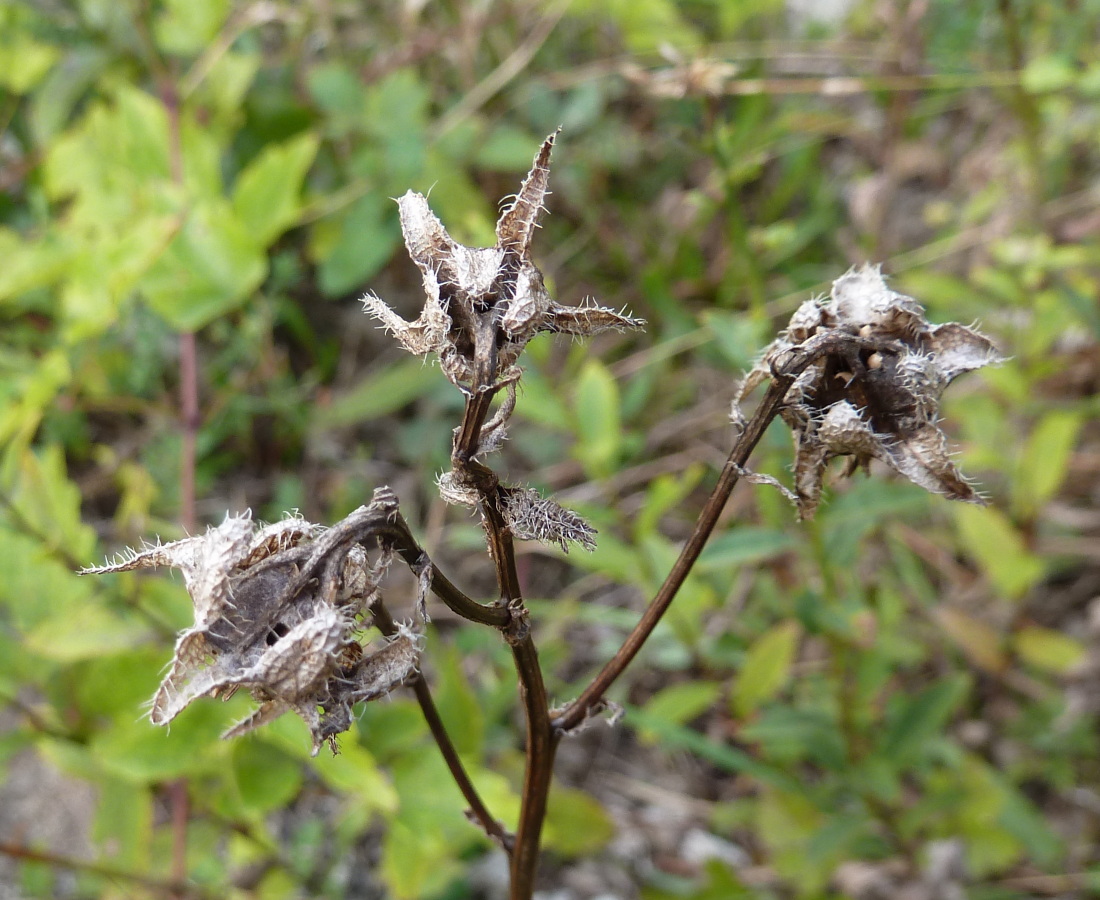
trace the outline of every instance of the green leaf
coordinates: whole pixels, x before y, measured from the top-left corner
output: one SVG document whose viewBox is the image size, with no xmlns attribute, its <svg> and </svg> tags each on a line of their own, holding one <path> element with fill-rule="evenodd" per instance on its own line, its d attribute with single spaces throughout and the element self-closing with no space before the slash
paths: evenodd
<svg viewBox="0 0 1100 900">
<path fill-rule="evenodd" d="M 1021 84 L 1025 91 L 1032 93 L 1044 93 L 1063 90 L 1072 85 L 1077 75 L 1075 66 L 1069 58 L 1059 55 L 1038 55 L 1030 60 L 1022 73 Z"/>
<path fill-rule="evenodd" d="M 464 671 L 462 656 L 451 645 L 443 645 L 431 654 L 436 677 L 433 678 L 435 699 L 448 733 L 457 750 L 465 757 L 479 758 L 483 748 L 485 733 L 485 715 Z"/>
<path fill-rule="evenodd" d="M 746 717 L 758 708 L 761 704 L 777 695 L 788 682 L 801 633 L 801 627 L 797 620 L 790 619 L 779 623 L 757 638 L 749 649 L 734 686 L 731 701 L 733 713 L 740 717 Z"/>
<path fill-rule="evenodd" d="M 774 863 L 781 873 L 799 885 L 804 894 L 818 896 L 833 867 L 808 858 L 808 848 L 815 835 L 827 824 L 821 812 L 801 788 L 764 791 L 756 807 L 755 831 L 771 852 Z"/>
<path fill-rule="evenodd" d="M 775 705 L 761 711 L 756 718 L 739 729 L 738 736 L 742 741 L 758 744 L 762 755 L 773 763 L 786 766 L 805 760 L 812 760 L 839 772 L 847 763 L 845 746 L 836 719 L 823 710 L 795 708 L 785 705 Z"/>
<path fill-rule="evenodd" d="M 264 813 L 286 805 L 297 793 L 303 781 L 302 764 L 264 740 L 241 740 L 234 742 L 232 754 L 232 770 L 242 804 L 253 813 Z"/>
<path fill-rule="evenodd" d="M 148 870 L 152 838 L 151 823 L 154 817 L 153 803 L 150 788 L 120 779 L 108 777 L 96 779 L 95 785 L 97 795 L 96 812 L 93 836 L 98 847 L 104 848 L 104 859 L 136 871 Z"/>
<path fill-rule="evenodd" d="M 5 259 L 5 265 L 0 268 L 0 302 L 13 299 L 26 292 L 38 287 L 51 284 L 64 274 L 75 251 L 72 243 L 56 230 L 50 230 L 37 239 L 24 241 L 16 232 L 6 228 L 0 228 L 0 258 Z"/>
<path fill-rule="evenodd" d="M 232 6 L 231 0 L 166 0 L 163 10 L 155 22 L 154 31 L 159 49 L 171 54 L 188 55 L 199 53 L 211 44 L 228 16 Z"/>
<path fill-rule="evenodd" d="M 454 848 L 449 846 L 445 836 L 436 829 L 424 829 L 416 828 L 399 819 L 388 824 L 383 841 L 381 870 L 392 896 L 398 900 L 420 900 L 425 897 L 436 896 L 463 870 L 455 857 Z"/>
<path fill-rule="evenodd" d="M 484 846 L 486 839 L 466 821 L 462 813 L 466 803 L 435 746 L 426 743 L 420 753 L 408 753 L 393 762 L 392 772 L 400 803 L 396 816 L 390 820 L 384 840 L 381 870 L 393 896 L 399 900 L 418 900 L 436 895 L 463 870 L 456 859 L 464 849 L 474 844 Z M 478 783 L 483 783 L 479 773 Z"/>
<path fill-rule="evenodd" d="M 265 247 L 296 221 L 300 211 L 300 195 L 302 183 L 318 149 L 319 138 L 310 131 L 285 142 L 265 147 L 253 161 L 241 172 L 234 186 L 232 202 L 236 217 L 257 243 Z"/>
<path fill-rule="evenodd" d="M 749 754 L 726 743 L 711 740 L 694 730 L 651 716 L 643 709 L 627 705 L 625 721 L 629 727 L 643 728 L 658 735 L 661 744 L 668 749 L 683 749 L 695 754 L 727 771 L 751 776 L 764 783 L 786 790 L 799 790 L 798 782 L 781 769 L 758 760 Z"/>
<path fill-rule="evenodd" d="M 68 478 L 63 447 L 51 443 L 37 452 L 24 451 L 11 458 L 10 463 L 16 467 L 12 474 L 16 482 L 7 495 L 18 512 L 21 523 L 26 523 L 32 533 L 45 541 L 44 546 L 60 558 L 76 561 L 90 560 L 96 541 L 94 529 L 83 522 L 81 512 L 81 493 L 79 487 Z"/>
<path fill-rule="evenodd" d="M 231 121 L 238 115 L 263 60 L 259 52 L 239 52 L 232 50 L 220 56 L 214 63 L 197 89 L 195 97 L 197 107 L 214 110 Z"/>
<path fill-rule="evenodd" d="M 37 41 L 24 31 L 14 30 L 0 37 L 0 84 L 15 94 L 24 94 L 32 88 L 50 71 L 61 55 L 57 47 Z"/>
<path fill-rule="evenodd" d="M 337 756 L 322 759 L 316 766 L 316 771 L 324 781 L 332 787 L 355 797 L 370 809 L 392 813 L 397 807 L 398 799 L 393 787 L 378 767 L 372 754 L 349 735 L 345 735 L 340 745 L 340 751 Z"/>
<path fill-rule="evenodd" d="M 1052 498 L 1063 483 L 1077 438 L 1083 423 L 1083 417 L 1080 413 L 1066 410 L 1055 410 L 1044 415 L 1036 425 L 1027 439 L 1019 465 L 1017 477 L 1013 485 L 1013 497 L 1018 514 L 1027 517 L 1035 516 L 1045 503 Z"/>
<path fill-rule="evenodd" d="M 241 305 L 261 283 L 267 272 L 267 261 L 254 237 L 234 215 L 224 200 L 198 204 L 168 249 L 150 268 L 139 284 L 153 309 L 175 330 L 189 332 L 197 331 Z"/>
<path fill-rule="evenodd" d="M 380 194 L 371 192 L 361 197 L 344 213 L 321 222 L 314 227 L 311 237 L 310 250 L 311 257 L 320 264 L 319 281 L 322 291 L 329 296 L 338 296 L 353 291 L 362 291 L 367 283 L 393 256 L 401 241 L 396 204 Z"/>
<path fill-rule="evenodd" d="M 75 670 L 76 680 L 73 698 L 86 716 L 139 716 L 142 708 L 153 696 L 160 679 L 160 673 L 169 655 L 168 641 L 162 645 L 122 651 L 117 653 L 97 655 Z"/>
<path fill-rule="evenodd" d="M 921 757 L 930 741 L 941 734 L 951 715 L 967 694 L 970 684 L 969 679 L 961 674 L 944 680 L 911 697 L 900 697 L 899 705 L 888 719 L 888 724 L 880 742 L 879 754 L 882 758 L 891 762 L 895 767 L 900 768 Z"/>
<path fill-rule="evenodd" d="M 311 97 L 326 115 L 326 132 L 335 135 L 342 135 L 362 124 L 363 111 L 366 103 L 365 91 L 361 80 L 344 64 L 337 62 L 329 62 L 309 67 L 306 76 L 306 86 Z"/>
<path fill-rule="evenodd" d="M 132 618 L 125 618 L 99 604 L 93 602 L 85 604 L 70 603 L 62 612 L 39 623 L 26 634 L 24 643 L 27 648 L 45 658 L 60 662 L 71 663 L 129 649 L 146 641 L 151 635 L 147 625 Z"/>
<path fill-rule="evenodd" d="M 418 71 L 410 67 L 395 70 L 367 88 L 361 113 L 364 130 L 371 136 L 371 144 L 379 152 L 378 163 L 382 169 L 376 173 L 384 178 L 387 186 L 395 183 L 394 197 L 405 187 L 411 186 L 426 164 L 428 141 L 425 133 L 431 92 L 421 81 Z M 428 183 L 436 182 L 432 194 L 434 208 L 449 228 L 460 225 L 450 214 L 454 208 L 447 202 L 455 183 L 467 181 L 463 167 L 457 166 L 453 157 L 448 155 L 438 179 L 434 177 Z M 471 209 L 485 202 L 479 191 L 477 204 L 470 205 Z"/>
<path fill-rule="evenodd" d="M 523 376 L 523 402 L 517 405 L 516 414 L 524 419 L 556 432 L 568 432 L 571 415 L 563 393 L 557 382 L 546 375 L 537 366 L 533 366 Z M 530 346 L 533 350 L 540 339 L 536 338 Z"/>
<path fill-rule="evenodd" d="M 172 724 L 170 729 L 153 726 L 147 719 L 136 720 L 133 715 L 122 714 L 112 722 L 111 727 L 95 735 L 89 746 L 95 757 L 106 770 L 125 780 L 141 783 L 148 783 L 213 771 L 223 767 L 231 745 L 219 741 L 220 734 L 232 724 L 234 715 L 241 715 L 247 704 L 242 701 L 228 705 L 205 699 L 191 705 Z"/>
<path fill-rule="evenodd" d="M 595 359 L 590 359 L 584 366 L 577 378 L 574 397 L 575 420 L 577 425 L 578 441 L 573 453 L 582 463 L 586 471 L 593 477 L 606 477 L 613 469 L 618 460 L 622 439 L 622 434 L 619 413 L 619 393 L 617 384 L 607 368 Z"/>
<path fill-rule="evenodd" d="M 1006 784 L 1003 806 L 999 818 L 999 824 L 1027 850 L 1027 856 L 1039 866 L 1048 867 L 1056 866 L 1065 852 L 1065 842 L 1054 829 L 1051 821 L 1042 813 L 1014 786 Z"/>
<path fill-rule="evenodd" d="M 705 468 L 700 465 L 690 465 L 681 472 L 660 476 L 651 482 L 646 490 L 645 505 L 634 518 L 634 533 L 638 539 L 650 538 L 656 534 L 661 517 L 685 498 L 699 483 L 705 472 Z"/>
<path fill-rule="evenodd" d="M 693 681 L 669 686 L 659 691 L 646 703 L 645 710 L 648 717 L 679 725 L 687 724 L 713 705 L 721 693 L 721 686 L 717 683 L 702 681 Z M 646 743 L 656 743 L 657 734 L 644 728 L 640 730 L 640 738 Z"/>
<path fill-rule="evenodd" d="M 383 418 L 400 410 L 442 382 L 438 369 L 419 358 L 405 359 L 369 374 L 354 387 L 334 399 L 330 405 L 315 407 L 310 426 L 321 429 L 339 428 Z"/>
<path fill-rule="evenodd" d="M 37 431 L 45 410 L 53 404 L 60 390 L 69 384 L 73 376 L 68 353 L 62 348 L 56 348 L 44 353 L 37 361 L 29 362 L 25 370 L 14 377 L 16 402 L 11 402 L 0 408 L 0 445 L 10 442 L 13 451 L 19 453 L 21 447 L 28 443 Z"/>
<path fill-rule="evenodd" d="M 615 826 L 608 814 L 595 799 L 582 790 L 554 787 L 550 791 L 545 823 L 544 842 L 547 848 L 565 857 L 595 854 L 608 843 L 615 833 Z"/>
<path fill-rule="evenodd" d="M 1037 668 L 1056 675 L 1065 675 L 1074 669 L 1085 657 L 1088 649 L 1081 642 L 1058 631 L 1037 626 L 1026 626 L 1017 631 L 1013 639 L 1014 646 L 1017 653 L 1025 662 Z"/>
<path fill-rule="evenodd" d="M 533 147 L 538 147 L 543 137 L 505 122 L 494 127 L 485 138 L 476 147 L 474 161 L 479 167 L 493 171 L 525 173 L 530 167 Z"/>
<path fill-rule="evenodd" d="M 44 185 L 49 196 L 57 200 L 71 195 L 84 198 L 89 223 L 123 220 L 136 203 L 148 199 L 156 182 L 171 185 L 168 119 L 163 103 L 135 87 L 123 86 L 114 91 L 111 103 L 101 102 L 93 105 L 76 126 L 59 137 L 51 148 L 44 167 Z"/>
<path fill-rule="evenodd" d="M 701 554 L 696 568 L 697 572 L 729 571 L 741 566 L 758 563 L 775 557 L 792 549 L 796 543 L 793 535 L 774 529 L 750 526 L 741 526 L 720 534 L 711 540 Z"/>
<path fill-rule="evenodd" d="M 1043 577 L 1045 569 L 1043 561 L 1027 549 L 1021 536 L 1003 513 L 992 507 L 983 507 L 967 504 L 954 504 L 953 509 L 956 522 L 964 544 L 995 588 L 1006 599 L 1016 601 Z"/>
</svg>

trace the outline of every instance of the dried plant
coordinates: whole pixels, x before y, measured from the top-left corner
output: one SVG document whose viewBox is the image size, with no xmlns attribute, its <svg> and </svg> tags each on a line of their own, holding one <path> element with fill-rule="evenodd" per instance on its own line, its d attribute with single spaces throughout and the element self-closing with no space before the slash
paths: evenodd
<svg viewBox="0 0 1100 900">
<path fill-rule="evenodd" d="M 838 278 L 828 299 L 806 301 L 737 389 L 734 405 L 737 438 L 713 491 L 667 578 L 618 652 L 573 703 L 550 710 L 516 568 L 514 537 L 593 549 L 595 531 L 574 514 L 527 487 L 503 485 L 482 459 L 502 444 L 516 402 L 517 360 L 529 340 L 540 331 L 584 335 L 643 326 L 643 320 L 593 305 L 568 307 L 553 301 L 531 256 L 531 243 L 547 190 L 554 133 L 545 140 L 521 189 L 499 218 L 494 247 L 468 248 L 452 240 L 422 195 L 410 192 L 398 201 L 406 247 L 423 276 L 425 304 L 418 319 L 408 323 L 372 294 L 364 306 L 412 354 L 438 356 L 443 373 L 465 396 L 464 415 L 453 437 L 451 468 L 437 483 L 443 499 L 478 509 L 499 586 L 499 600 L 480 605 L 455 587 L 420 548 L 399 513 L 398 501 L 388 489 L 379 489 L 370 504 L 328 529 L 295 518 L 256 530 L 248 515 L 232 517 L 203 536 L 151 547 L 85 573 L 103 573 L 166 565 L 181 569 L 194 604 L 195 624 L 179 636 L 171 670 L 152 701 L 151 720 L 165 725 L 198 696 L 225 697 L 241 686 L 250 690 L 260 707 L 225 735 L 237 736 L 291 709 L 307 721 L 316 748 L 350 726 L 353 706 L 408 684 L 415 692 L 430 729 L 479 825 L 509 853 L 514 900 L 531 898 L 556 744 L 613 706 L 604 696 L 653 631 L 692 569 L 738 479 L 776 484 L 775 479 L 747 472 L 746 462 L 771 420 L 780 415 L 796 437 L 795 498 L 800 515 L 809 517 L 820 499 L 824 469 L 833 457 L 851 456 L 851 469 L 878 458 L 923 488 L 957 500 L 981 501 L 950 460 L 939 424 L 940 395 L 956 376 L 1000 359 L 988 339 L 961 324 L 929 325 L 917 301 L 889 290 L 877 268 L 865 267 Z M 417 668 L 428 593 L 468 620 L 499 629 L 513 654 L 526 721 L 526 769 L 518 827 L 511 834 L 490 814 L 464 769 Z M 416 573 L 421 588 L 416 626 L 395 624 L 381 599 L 380 580 L 397 557 Z M 749 419 L 739 409 L 752 390 L 767 381 L 769 388 Z M 369 624 L 379 628 L 386 640 L 363 644 L 360 635 Z M 491 416 L 493 399 L 503 391 L 501 403 Z"/>
<path fill-rule="evenodd" d="M 993 344 L 974 329 L 954 323 L 930 326 L 919 303 L 888 288 L 878 268 L 866 265 L 835 280 L 828 300 L 809 299 L 794 313 L 786 331 L 767 348 L 736 394 L 733 416 L 736 423 L 742 420 L 738 404 L 773 371 L 774 367 L 815 335 L 848 336 L 862 341 L 839 343 L 834 351 L 821 355 L 797 377 L 779 411 L 795 437 L 795 482 L 800 516 L 810 517 L 819 501 L 825 467 L 833 457 L 851 456 L 848 474 L 876 457 L 924 489 L 953 499 L 979 503 L 983 501 L 950 460 L 946 437 L 938 425 L 941 394 L 961 374 L 1001 360 Z"/>
</svg>

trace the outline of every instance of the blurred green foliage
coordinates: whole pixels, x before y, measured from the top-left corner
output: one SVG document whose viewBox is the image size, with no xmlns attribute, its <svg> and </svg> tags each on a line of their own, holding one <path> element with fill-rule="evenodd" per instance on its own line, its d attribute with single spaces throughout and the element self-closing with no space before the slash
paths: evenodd
<svg viewBox="0 0 1100 900">
<path fill-rule="evenodd" d="M 1069 872 L 1066 890 L 1100 882 L 1095 795 L 1100 788 L 1095 712 L 1066 705 L 1074 686 L 1088 694 L 1093 635 L 1077 585 L 1096 572 L 1098 358 L 1100 9 L 1095 4 L 858 2 L 843 26 L 810 22 L 776 2 L 392 3 L 81 0 L 0 6 L 0 703 L 0 765 L 35 757 L 96 789 L 88 831 L 95 861 L 149 879 L 172 877 L 174 829 L 164 810 L 180 778 L 190 798 L 185 873 L 212 896 L 475 897 L 470 864 L 487 851 L 410 700 L 368 708 L 338 757 L 310 762 L 304 729 L 283 719 L 248 741 L 218 742 L 243 701 L 197 703 L 165 734 L 137 718 L 190 608 L 180 585 L 159 578 L 77 579 L 74 569 L 151 535 L 181 534 L 180 334 L 197 333 L 200 360 L 196 490 L 205 522 L 247 505 L 269 520 L 296 506 L 316 521 L 333 521 L 391 482 L 434 557 L 489 594 L 477 530 L 441 507 L 431 482 L 446 461 L 460 400 L 433 368 L 400 356 L 359 312 L 354 298 L 370 287 L 412 317 L 420 280 L 402 252 L 394 196 L 419 189 L 458 240 L 491 244 L 496 199 L 514 190 L 542 137 L 561 123 L 548 225 L 535 244 L 559 301 L 628 305 L 652 324 L 641 343 L 533 344 L 504 469 L 558 493 L 600 527 L 600 549 L 562 561 L 536 547 L 523 551 L 540 647 L 554 697 L 575 697 L 662 580 L 723 455 L 731 383 L 800 301 L 864 258 L 876 259 L 940 321 L 980 319 L 1013 359 L 949 397 L 949 422 L 994 504 L 959 508 L 882 477 L 839 485 L 815 522 L 798 525 L 777 493 L 747 486 L 630 678 L 616 689 L 628 712 L 615 749 L 663 781 L 684 753 L 706 774 L 701 826 L 744 849 L 752 873 L 715 860 L 678 870 L 617 860 L 604 848 L 621 827 L 597 801 L 615 793 L 598 768 L 553 793 L 545 840 L 558 878 L 576 857 L 607 856 L 646 898 L 845 895 L 841 864 L 896 861 L 914 879 L 932 841 L 961 841 L 973 897 L 1030 896 L 1029 880 Z M 513 678 L 498 636 L 441 622 L 430 636 L 426 667 L 444 717 L 490 809 L 514 822 L 520 779 Z M 27 896 L 123 896 L 127 884 L 73 859 L 13 867 Z M 779 475 L 790 459 L 787 436 L 774 428 L 752 465 Z M 27 841 L 64 856 L 45 833 Z M 838 91 L 834 76 L 865 76 Z"/>
</svg>

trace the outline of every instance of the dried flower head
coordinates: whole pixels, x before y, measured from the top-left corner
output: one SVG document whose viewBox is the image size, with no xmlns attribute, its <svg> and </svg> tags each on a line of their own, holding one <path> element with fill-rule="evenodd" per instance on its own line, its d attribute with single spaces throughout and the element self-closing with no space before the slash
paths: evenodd
<svg viewBox="0 0 1100 900">
<path fill-rule="evenodd" d="M 372 502 L 328 530 L 295 516 L 270 526 L 254 527 L 250 513 L 230 517 L 203 535 L 144 548 L 108 565 L 84 569 L 81 574 L 111 573 L 164 565 L 180 569 L 194 606 L 195 624 L 178 636 L 171 668 L 152 700 L 150 720 L 165 726 L 196 698 L 210 696 L 228 697 L 244 686 L 260 704 L 257 710 L 225 733 L 226 738 L 245 733 L 291 710 L 309 725 L 316 753 L 323 742 L 350 728 L 352 705 L 386 694 L 415 673 L 419 656 L 419 637 L 405 625 L 389 640 L 363 646 L 355 636 L 369 624 L 370 608 L 392 555 L 384 546 L 373 566 L 369 561 L 371 522 L 385 520 L 397 506 L 391 493 L 382 488 Z M 420 579 L 420 590 L 425 592 L 431 576 Z"/>
<path fill-rule="evenodd" d="M 974 329 L 955 323 L 936 326 L 927 323 L 921 304 L 888 288 L 878 267 L 865 266 L 834 281 L 829 299 L 809 299 L 794 313 L 784 334 L 769 346 L 740 387 L 734 405 L 734 420 L 740 420 L 738 405 L 754 387 L 770 377 L 773 369 L 812 337 L 832 332 L 858 338 L 823 356 L 803 371 L 789 390 L 780 413 L 796 438 L 795 485 L 801 517 L 811 516 L 819 500 L 825 468 L 833 457 L 851 456 L 848 474 L 878 458 L 926 490 L 968 502 L 984 502 L 950 460 L 946 438 L 939 426 L 940 400 L 945 389 L 958 375 L 1002 360 L 992 343 Z"/>
<path fill-rule="evenodd" d="M 509 372 L 529 340 L 541 331 L 590 336 L 606 330 L 642 327 L 644 321 L 596 306 L 569 307 L 556 304 L 545 287 L 543 276 L 530 257 L 530 245 L 548 191 L 549 165 L 556 132 L 547 137 L 517 195 L 503 211 L 496 225 L 497 244 L 487 248 L 469 248 L 454 241 L 430 208 L 424 195 L 410 191 L 398 200 L 401 225 L 408 253 L 421 271 L 426 301 L 419 319 L 408 323 L 375 295 L 366 295 L 363 306 L 412 354 L 437 354 L 447 378 L 459 386 L 488 386 Z"/>
</svg>

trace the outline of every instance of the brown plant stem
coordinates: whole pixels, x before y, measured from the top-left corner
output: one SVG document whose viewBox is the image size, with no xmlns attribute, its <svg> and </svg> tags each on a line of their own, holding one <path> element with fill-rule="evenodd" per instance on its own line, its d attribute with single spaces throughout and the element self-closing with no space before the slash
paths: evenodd
<svg viewBox="0 0 1100 900">
<path fill-rule="evenodd" d="M 545 819 L 554 761 L 559 736 L 553 727 L 537 652 L 532 639 L 528 635 L 511 647 L 519 682 L 520 694 L 526 713 L 526 763 L 520 813 L 511 861 L 511 900 L 530 900 L 534 890 L 542 825 Z"/>
<path fill-rule="evenodd" d="M 606 692 L 636 656 L 675 598 L 710 536 L 726 503 L 744 470 L 744 466 L 772 420 L 778 413 L 786 393 L 797 376 L 818 358 L 845 344 L 868 346 L 868 341 L 847 334 L 829 333 L 817 336 L 791 351 L 792 357 L 783 365 L 773 370 L 773 378 L 763 399 L 734 444 L 718 480 L 680 554 L 662 585 L 636 625 L 614 656 L 582 692 L 552 723 L 557 733 L 565 733 L 578 726 L 599 707 Z"/>
<path fill-rule="evenodd" d="M 456 783 L 470 807 L 467 815 L 477 821 L 489 837 L 495 841 L 510 855 L 514 838 L 489 811 L 474 786 L 448 733 L 432 697 L 431 690 L 421 672 L 411 684 L 429 729 Z M 385 636 L 392 636 L 398 633 L 397 624 L 379 599 L 372 606 L 373 622 Z"/>
<path fill-rule="evenodd" d="M 505 628 L 511 620 L 511 614 L 505 607 L 483 605 L 473 600 L 459 589 L 438 569 L 416 541 L 403 517 L 394 510 L 381 510 L 367 506 L 355 511 L 342 522 L 357 535 L 356 541 L 366 547 L 371 546 L 366 542 L 372 538 L 396 552 L 415 574 L 430 569 L 430 590 L 458 615 L 472 621 L 498 628 Z M 303 550 L 298 575 L 283 588 L 286 593 L 284 600 L 292 599 L 321 571 L 327 552 L 316 553 L 308 548 Z"/>
<path fill-rule="evenodd" d="M 515 618 L 503 633 L 511 648 L 526 722 L 525 769 L 520 811 L 511 860 L 511 900 L 529 900 L 534 890 L 542 825 L 545 818 L 558 738 L 552 726 L 546 691 L 535 645 L 529 631 L 527 610 L 523 607 L 511 533 L 494 502 L 482 502 L 483 520 L 489 539 L 491 553 L 496 564 L 502 599 Z"/>
<path fill-rule="evenodd" d="M 492 470 L 476 461 L 482 427 L 486 421 L 493 396 L 504 384 L 494 381 L 495 362 L 494 331 L 484 326 L 476 335 L 478 367 L 467 399 L 462 422 L 453 444 L 452 465 L 463 481 L 476 489 L 481 497 L 479 508 L 497 578 L 500 595 L 500 609 L 509 616 L 501 630 L 512 651 L 526 724 L 525 771 L 520 813 L 511 856 L 511 900 L 528 900 L 533 894 L 542 824 L 545 817 L 557 740 L 551 724 L 549 706 L 536 647 L 529 632 L 528 613 L 523 604 L 511 532 L 500 510 L 499 480 Z"/>
<path fill-rule="evenodd" d="M 1021 129 L 1023 147 L 1026 159 L 1028 214 L 1027 221 L 1039 224 L 1043 198 L 1044 175 L 1042 146 L 1043 130 L 1041 113 L 1034 98 L 1018 79 L 1008 86 L 1012 104 Z M 1011 67 L 1018 72 L 1022 72 L 1027 64 L 1022 26 L 1013 0 L 998 0 L 997 7 L 1005 34 L 1005 42 Z"/>
<path fill-rule="evenodd" d="M 450 609 L 462 618 L 492 627 L 505 628 L 511 620 L 511 613 L 503 606 L 481 604 L 471 598 L 454 585 L 431 561 L 413 537 L 405 520 L 399 515 L 393 519 L 381 519 L 375 535 L 392 543 L 393 548 L 414 571 L 426 563 L 431 566 L 431 591 Z"/>
<path fill-rule="evenodd" d="M 198 898 L 211 898 L 215 896 L 196 885 L 183 880 L 161 880 L 112 866 L 38 850 L 10 843 L 0 843 L 0 854 L 12 858 L 87 873 L 105 878 L 126 881 L 143 887 L 155 892 L 172 896 Z"/>
</svg>

